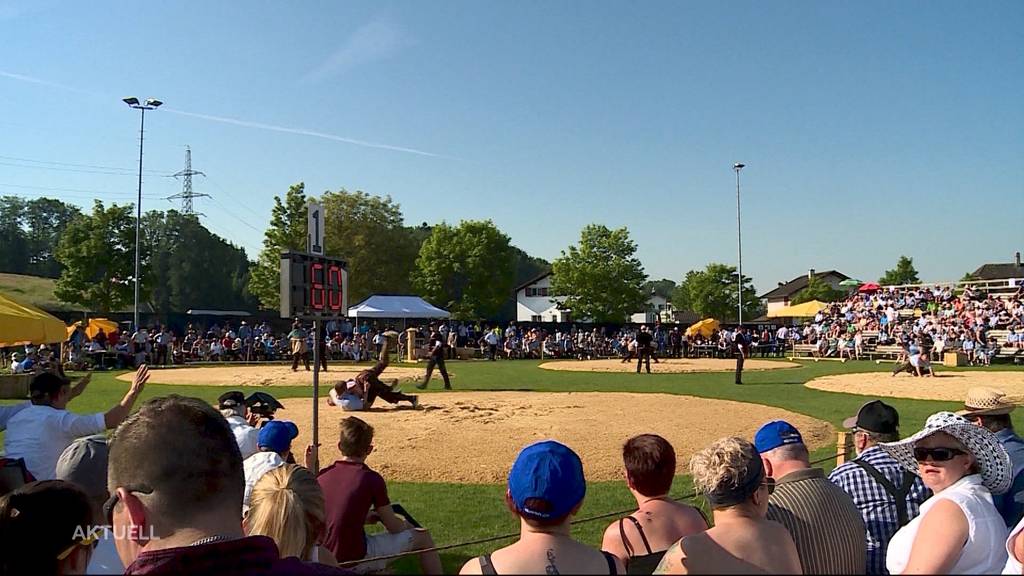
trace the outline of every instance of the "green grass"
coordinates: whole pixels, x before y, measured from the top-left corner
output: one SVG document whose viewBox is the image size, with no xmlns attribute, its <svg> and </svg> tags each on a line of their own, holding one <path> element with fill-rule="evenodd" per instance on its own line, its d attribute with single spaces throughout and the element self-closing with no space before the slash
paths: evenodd
<svg viewBox="0 0 1024 576">
<path fill-rule="evenodd" d="M 48 310 L 59 310 L 78 311 L 82 308 L 61 302 L 54 296 L 55 279 L 33 276 L 4 273 L 0 273 L 0 293 L 8 296 L 20 302 L 30 304 Z"/>
<path fill-rule="evenodd" d="M 825 420 L 838 427 L 843 419 L 855 413 L 868 397 L 807 389 L 802 383 L 819 376 L 844 373 L 876 372 L 887 368 L 868 362 L 835 362 L 805 363 L 800 368 L 744 373 L 744 386 L 734 386 L 731 373 L 672 374 L 637 375 L 630 373 L 597 373 L 538 370 L 536 361 L 496 362 L 449 362 L 457 390 L 512 390 L 546 392 L 589 391 L 681 394 L 770 405 Z M 437 544 L 443 545 L 514 532 L 518 529 L 516 522 L 503 506 L 504 487 L 496 485 L 388 482 L 392 500 L 403 503 L 431 531 Z M 579 518 L 628 509 L 635 504 L 622 482 L 594 482 L 588 484 L 587 498 Z M 105 410 L 119 400 L 129 384 L 115 379 L 115 372 L 95 373 L 88 391 L 71 405 L 79 412 Z M 885 399 L 900 411 L 902 430 L 906 433 L 919 429 L 929 415 L 937 411 L 960 408 L 957 402 L 893 399 Z M 147 385 L 142 399 L 175 393 L 193 396 L 212 402 L 225 391 L 225 387 L 203 386 L 171 386 Z M 502 542 L 453 549 L 442 555 L 447 571 L 456 571 L 466 559 L 507 544 Z M 580 540 L 599 546 L 604 528 L 612 519 L 577 524 L 573 531 Z M 309 387 L 278 387 L 271 392 L 281 400 L 309 395 Z M 679 497 L 690 492 L 689 478 L 680 476 L 672 492 Z M 394 566 L 397 572 L 415 572 L 415 561 L 406 559 Z M 814 459 L 835 454 L 835 446 L 815 450 Z M 1015 370 L 1013 366 L 992 366 L 991 370 Z M 240 388 L 247 393 L 267 388 Z M 637 424 L 636 433 L 645 432 L 642 424 Z M 439 393 L 435 386 L 425 394 Z M 328 386 L 322 386 L 321 393 L 326 396 Z"/>
</svg>

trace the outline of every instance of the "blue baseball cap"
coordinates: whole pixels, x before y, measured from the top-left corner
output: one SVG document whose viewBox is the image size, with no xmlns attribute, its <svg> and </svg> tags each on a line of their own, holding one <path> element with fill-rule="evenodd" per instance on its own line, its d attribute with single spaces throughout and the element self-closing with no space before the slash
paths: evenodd
<svg viewBox="0 0 1024 576">
<path fill-rule="evenodd" d="M 258 437 L 258 446 L 262 448 L 266 448 L 274 452 L 282 452 L 290 448 L 292 440 L 298 436 L 298 427 L 291 421 L 271 420 L 265 424 L 260 430 Z"/>
<path fill-rule="evenodd" d="M 578 455 L 572 450 L 559 442 L 548 440 L 529 445 L 520 452 L 509 474 L 508 484 L 509 494 L 515 506 L 524 516 L 540 519 L 553 519 L 565 517 L 584 499 L 586 487 L 582 464 Z M 548 510 L 544 511 L 528 508 L 525 502 L 530 499 L 539 499 L 546 502 Z"/>
<path fill-rule="evenodd" d="M 765 424 L 755 433 L 754 440 L 754 444 L 759 453 L 763 453 L 785 445 L 796 444 L 802 444 L 803 440 L 801 434 L 794 426 L 787 422 L 782 420 L 775 420 Z"/>
</svg>

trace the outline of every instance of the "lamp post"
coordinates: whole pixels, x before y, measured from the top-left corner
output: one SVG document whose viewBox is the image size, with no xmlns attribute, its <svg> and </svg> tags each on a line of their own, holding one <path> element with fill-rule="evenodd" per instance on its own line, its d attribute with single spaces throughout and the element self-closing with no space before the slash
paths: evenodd
<svg viewBox="0 0 1024 576">
<path fill-rule="evenodd" d="M 133 331 L 139 331 L 139 304 L 140 282 L 140 236 L 143 164 L 144 123 L 145 111 L 157 109 L 163 102 L 153 98 L 148 98 L 144 103 L 140 103 L 139 99 L 134 96 L 121 99 L 131 108 L 140 110 L 141 114 L 139 156 L 138 188 L 136 230 L 134 286 L 134 316 Z"/>
<path fill-rule="evenodd" d="M 741 227 L 740 196 L 740 172 L 746 165 L 736 162 L 733 167 L 736 174 L 736 195 L 737 217 L 738 260 L 738 272 L 737 276 L 738 294 L 738 325 L 742 326 L 743 320 L 742 278 L 742 250 Z"/>
</svg>

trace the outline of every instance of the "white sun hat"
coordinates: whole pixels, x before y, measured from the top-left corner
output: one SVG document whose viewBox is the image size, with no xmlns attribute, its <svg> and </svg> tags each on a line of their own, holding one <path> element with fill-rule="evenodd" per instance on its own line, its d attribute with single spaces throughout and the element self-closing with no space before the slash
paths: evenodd
<svg viewBox="0 0 1024 576">
<path fill-rule="evenodd" d="M 975 459 L 984 485 L 993 494 L 1003 494 L 1009 489 L 1012 478 L 1012 465 L 1008 454 L 995 435 L 986 429 L 972 424 L 966 419 L 951 412 L 938 412 L 928 418 L 923 429 L 904 440 L 878 444 L 882 449 L 896 460 L 906 469 L 916 474 L 918 473 L 918 464 L 913 455 L 914 446 L 919 440 L 939 432 L 944 432 L 957 439 Z"/>
</svg>

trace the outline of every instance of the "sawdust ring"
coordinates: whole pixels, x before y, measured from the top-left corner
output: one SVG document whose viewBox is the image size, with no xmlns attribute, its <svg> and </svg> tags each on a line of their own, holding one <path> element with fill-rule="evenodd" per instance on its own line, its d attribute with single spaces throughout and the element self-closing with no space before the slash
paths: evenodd
<svg viewBox="0 0 1024 576">
<path fill-rule="evenodd" d="M 998 388 L 1008 394 L 1018 396 L 1024 396 L 1024 370 L 1016 371 L 996 371 L 976 370 L 954 371 L 945 370 L 936 372 L 936 377 L 916 377 L 906 373 L 892 376 L 890 372 L 875 372 L 833 375 L 816 378 L 805 383 L 806 387 L 819 390 L 879 397 L 891 397 L 962 402 L 969 388 L 981 386 Z"/>
<path fill-rule="evenodd" d="M 660 359 L 658 363 L 651 362 L 651 372 L 656 373 L 690 373 L 699 372 L 734 371 L 736 362 L 734 359 L 710 358 L 688 358 L 682 359 L 668 358 Z M 625 363 L 618 359 L 603 359 L 601 360 L 561 360 L 542 363 L 539 367 L 543 369 L 559 371 L 613 372 L 636 372 L 636 359 Z M 800 367 L 800 364 L 786 361 L 759 359 L 746 359 L 744 365 L 744 371 L 758 371 Z"/>
</svg>

